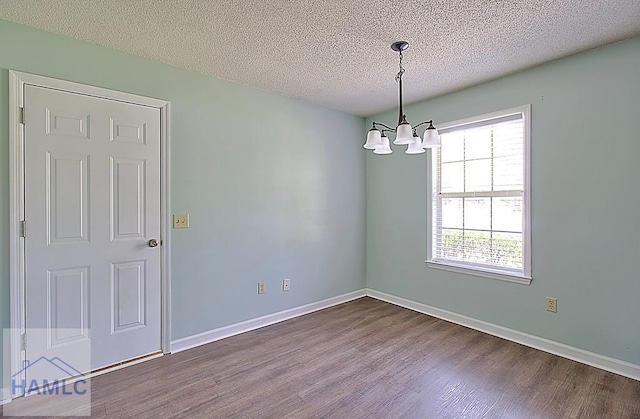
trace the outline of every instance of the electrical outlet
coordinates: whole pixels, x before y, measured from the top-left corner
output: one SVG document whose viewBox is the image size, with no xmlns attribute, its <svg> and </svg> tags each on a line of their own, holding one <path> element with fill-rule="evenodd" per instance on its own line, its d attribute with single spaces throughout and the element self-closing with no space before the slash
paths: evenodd
<svg viewBox="0 0 640 419">
<path fill-rule="evenodd" d="M 557 313 L 557 298 L 550 297 L 546 297 L 546 311 Z"/>
<path fill-rule="evenodd" d="M 184 229 L 189 228 L 189 215 L 187 214 L 174 214 L 173 217 L 173 228 L 176 229 Z"/>
<path fill-rule="evenodd" d="M 290 291 L 290 279 L 283 279 L 283 284 L 282 288 L 283 292 Z"/>
<path fill-rule="evenodd" d="M 266 292 L 266 283 L 264 282 L 258 282 L 258 288 L 257 286 L 258 294 L 265 294 Z"/>
</svg>

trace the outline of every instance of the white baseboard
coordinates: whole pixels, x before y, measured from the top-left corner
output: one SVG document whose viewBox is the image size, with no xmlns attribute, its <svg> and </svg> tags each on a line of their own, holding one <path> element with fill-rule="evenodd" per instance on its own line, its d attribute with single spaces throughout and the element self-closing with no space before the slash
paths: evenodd
<svg viewBox="0 0 640 419">
<path fill-rule="evenodd" d="M 363 289 L 338 296 L 275 313 L 208 331 L 194 335 L 174 340 L 171 343 L 171 352 L 175 353 L 232 336 L 270 325 L 276 323 L 350 301 L 366 296 L 366 290 Z"/>
<path fill-rule="evenodd" d="M 9 388 L 0 388 L 0 406 L 8 403 L 12 400 Z"/>
<path fill-rule="evenodd" d="M 370 289 L 366 289 L 367 296 L 415 311 L 435 317 L 495 336 L 566 358 L 640 381 L 640 365 L 630 363 L 543 338 L 475 319 L 410 300 Z"/>
</svg>

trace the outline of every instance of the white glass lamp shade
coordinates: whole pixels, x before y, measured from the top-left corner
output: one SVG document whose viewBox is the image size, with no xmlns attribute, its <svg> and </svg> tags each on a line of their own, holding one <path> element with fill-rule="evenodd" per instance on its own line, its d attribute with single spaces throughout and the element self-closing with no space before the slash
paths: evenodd
<svg viewBox="0 0 640 419">
<path fill-rule="evenodd" d="M 382 145 L 374 150 L 374 154 L 390 154 L 394 151 L 391 150 L 389 141 L 388 137 L 385 136 L 381 138 L 381 141 Z"/>
<path fill-rule="evenodd" d="M 436 128 L 431 125 L 426 129 L 424 133 L 422 147 L 426 149 L 429 148 L 435 148 L 440 147 L 440 143 L 439 134 Z"/>
<path fill-rule="evenodd" d="M 374 150 L 382 146 L 381 135 L 380 131 L 374 128 L 373 128 L 368 131 L 366 143 L 362 146 L 366 149 Z"/>
<path fill-rule="evenodd" d="M 412 126 L 408 123 L 405 122 L 398 125 L 396 129 L 396 137 L 393 143 L 397 145 L 407 145 L 413 143 L 414 141 L 412 134 Z"/>
<path fill-rule="evenodd" d="M 422 146 L 422 142 L 420 138 L 416 133 L 413 139 L 414 141 L 410 144 L 409 144 L 407 149 L 405 153 L 408 154 L 420 154 L 425 152 L 425 150 Z"/>
</svg>

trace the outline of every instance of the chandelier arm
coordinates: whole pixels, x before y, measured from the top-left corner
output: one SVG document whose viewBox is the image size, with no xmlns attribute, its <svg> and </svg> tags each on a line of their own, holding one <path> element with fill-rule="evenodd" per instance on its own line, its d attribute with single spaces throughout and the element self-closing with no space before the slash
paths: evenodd
<svg viewBox="0 0 640 419">
<path fill-rule="evenodd" d="M 430 121 L 424 121 L 419 123 L 414 126 L 413 127 L 413 128 L 417 128 L 422 125 L 428 124 L 432 124 L 433 122 L 433 120 L 428 120 Z"/>
<path fill-rule="evenodd" d="M 385 128 L 389 131 L 395 132 L 396 131 L 395 128 L 393 128 L 385 124 L 377 122 L 373 122 L 374 128 L 377 125 L 383 126 Z"/>
</svg>

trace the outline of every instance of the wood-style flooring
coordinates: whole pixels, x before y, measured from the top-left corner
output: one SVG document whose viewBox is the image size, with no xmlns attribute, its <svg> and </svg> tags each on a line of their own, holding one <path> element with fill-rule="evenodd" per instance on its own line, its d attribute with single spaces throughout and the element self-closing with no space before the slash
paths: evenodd
<svg viewBox="0 0 640 419">
<path fill-rule="evenodd" d="M 166 356 L 92 378 L 92 417 L 101 418 L 511 418 L 640 418 L 640 382 L 369 298 L 362 298 L 354 301 L 182 352 Z M 11 403 L 28 402 L 34 396 Z"/>
</svg>

